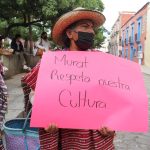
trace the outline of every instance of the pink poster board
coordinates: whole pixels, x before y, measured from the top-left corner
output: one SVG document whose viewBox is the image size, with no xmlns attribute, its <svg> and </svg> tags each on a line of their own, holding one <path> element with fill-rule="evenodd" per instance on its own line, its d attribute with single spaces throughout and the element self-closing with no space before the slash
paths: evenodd
<svg viewBox="0 0 150 150">
<path fill-rule="evenodd" d="M 59 128 L 91 129 L 98 129 L 103 126 L 106 126 L 117 131 L 140 132 L 148 132 L 148 100 L 139 64 L 111 55 L 99 52 L 59 52 L 52 52 L 44 53 L 41 61 L 35 93 L 35 97 L 33 106 L 33 110 L 31 118 L 31 127 L 46 127 L 52 123 L 56 123 Z"/>
</svg>

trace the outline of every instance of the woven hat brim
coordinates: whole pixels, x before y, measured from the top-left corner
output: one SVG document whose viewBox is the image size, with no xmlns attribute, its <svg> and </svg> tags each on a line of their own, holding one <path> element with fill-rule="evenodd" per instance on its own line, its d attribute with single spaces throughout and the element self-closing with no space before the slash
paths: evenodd
<svg viewBox="0 0 150 150">
<path fill-rule="evenodd" d="M 96 28 L 102 25 L 105 21 L 105 16 L 101 13 L 97 11 L 85 10 L 76 10 L 69 12 L 60 17 L 56 23 L 55 24 L 52 31 L 52 38 L 55 43 L 61 46 L 65 45 L 64 44 L 62 41 L 62 35 L 65 29 L 72 24 L 80 20 L 87 20 L 85 19 L 90 20 L 94 23 L 94 27 Z"/>
</svg>

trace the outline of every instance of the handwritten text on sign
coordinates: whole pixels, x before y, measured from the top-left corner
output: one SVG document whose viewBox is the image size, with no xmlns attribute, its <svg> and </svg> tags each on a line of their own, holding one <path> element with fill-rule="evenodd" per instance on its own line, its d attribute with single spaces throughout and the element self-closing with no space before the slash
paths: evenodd
<svg viewBox="0 0 150 150">
<path fill-rule="evenodd" d="M 35 94 L 35 98 L 32 116 L 31 119 L 31 126 L 38 127 L 46 127 L 52 122 L 57 124 L 61 128 L 93 129 L 97 129 L 101 126 L 107 126 L 113 129 L 117 130 L 139 132 L 146 132 L 148 128 L 148 102 L 140 69 L 138 64 L 113 56 L 104 53 L 96 52 L 50 52 L 44 54 L 41 62 Z M 38 119 L 42 117 L 42 121 Z"/>
</svg>

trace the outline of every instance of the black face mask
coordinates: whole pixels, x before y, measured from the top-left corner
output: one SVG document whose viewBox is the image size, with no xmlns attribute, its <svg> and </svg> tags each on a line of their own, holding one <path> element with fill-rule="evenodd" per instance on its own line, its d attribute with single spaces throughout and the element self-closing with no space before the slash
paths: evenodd
<svg viewBox="0 0 150 150">
<path fill-rule="evenodd" d="M 78 40 L 76 41 L 75 42 L 78 47 L 78 49 L 79 47 L 81 51 L 85 51 L 93 47 L 94 41 L 94 34 L 93 33 L 83 32 L 77 32 L 78 34 Z"/>
</svg>

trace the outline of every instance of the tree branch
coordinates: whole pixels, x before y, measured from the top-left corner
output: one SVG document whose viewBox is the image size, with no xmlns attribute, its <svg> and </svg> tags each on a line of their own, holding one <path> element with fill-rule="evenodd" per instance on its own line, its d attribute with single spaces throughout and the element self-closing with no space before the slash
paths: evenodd
<svg viewBox="0 0 150 150">
<path fill-rule="evenodd" d="M 7 27 L 7 31 L 10 31 L 11 28 L 20 26 L 27 27 L 33 24 L 43 21 L 41 18 L 40 20 L 38 20 L 30 22 L 25 23 L 25 22 L 20 23 L 16 23 L 12 24 Z"/>
</svg>

